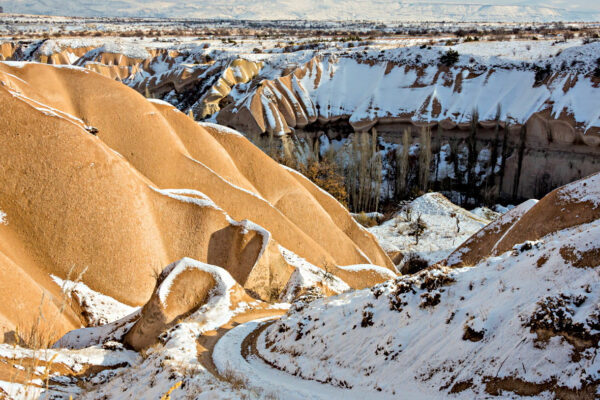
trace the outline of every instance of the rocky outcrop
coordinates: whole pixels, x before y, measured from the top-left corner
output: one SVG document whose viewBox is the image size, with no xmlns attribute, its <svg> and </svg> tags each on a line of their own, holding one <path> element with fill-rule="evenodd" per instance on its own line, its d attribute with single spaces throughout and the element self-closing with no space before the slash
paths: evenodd
<svg viewBox="0 0 600 400">
<path fill-rule="evenodd" d="M 346 135 L 346 130 L 339 127 L 341 122 L 357 133 L 375 128 L 387 143 L 399 143 L 404 130 L 408 128 L 416 139 L 422 126 L 431 127 L 438 149 L 445 144 L 455 144 L 456 148 L 465 147 L 470 133 L 471 120 L 477 110 L 475 142 L 476 159 L 485 154 L 505 154 L 506 162 L 501 172 L 503 176 L 496 180 L 501 197 L 516 199 L 542 196 L 554 188 L 600 170 L 600 115 L 589 106 L 589 100 L 598 96 L 598 79 L 587 73 L 572 71 L 550 73 L 540 82 L 535 71 L 516 68 L 493 68 L 451 67 L 380 60 L 365 60 L 358 57 L 318 56 L 282 77 L 263 81 L 245 97 L 223 109 L 217 116 L 218 121 L 254 136 L 264 134 L 285 135 L 290 133 L 315 138 L 324 133 L 331 139 Z M 504 132 L 508 123 L 511 127 Z"/>
<path fill-rule="evenodd" d="M 124 343 L 138 351 L 155 343 L 159 335 L 170 326 L 195 312 L 206 314 L 222 313 L 226 323 L 229 314 L 242 299 L 250 300 L 228 272 L 219 267 L 199 262 L 190 258 L 185 258 L 166 267 L 159 276 L 155 289 L 150 299 L 143 307 L 139 319 L 124 337 Z"/>
<path fill-rule="evenodd" d="M 533 200 L 529 200 L 512 210 L 481 230 L 452 253 L 445 262 L 448 266 L 469 266 L 477 264 L 487 257 L 499 255 L 511 249 L 519 243 L 532 242 L 550 234 L 576 226 L 587 224 L 600 219 L 600 174 L 595 174 L 562 187 L 553 191 L 538 202 Z"/>
</svg>

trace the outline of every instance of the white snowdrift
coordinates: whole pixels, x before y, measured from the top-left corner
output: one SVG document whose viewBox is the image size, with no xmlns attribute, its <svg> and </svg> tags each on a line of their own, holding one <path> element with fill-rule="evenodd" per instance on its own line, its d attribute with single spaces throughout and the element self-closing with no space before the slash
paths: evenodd
<svg viewBox="0 0 600 400">
<path fill-rule="evenodd" d="M 416 199 L 406 206 L 410 213 L 410 222 L 405 211 L 400 212 L 391 219 L 380 225 L 368 229 L 378 240 L 384 250 L 389 253 L 400 252 L 406 255 L 413 253 L 433 264 L 444 259 L 466 240 L 491 221 L 471 213 L 452 203 L 442 195 L 438 193 L 428 193 Z M 415 236 L 411 236 L 411 224 L 420 216 L 427 227 L 419 239 L 418 245 Z"/>
<path fill-rule="evenodd" d="M 341 279 L 308 262 L 291 251 L 279 245 L 279 250 L 287 263 L 295 268 L 280 296 L 280 300 L 287 302 L 293 301 L 302 290 L 313 288 L 320 286 L 324 287 L 337 294 L 350 290 L 350 287 Z M 391 272 L 386 269 L 387 272 Z"/>
<path fill-rule="evenodd" d="M 63 280 L 55 276 L 51 275 L 52 278 L 71 299 L 76 300 L 81 308 L 85 313 L 90 326 L 98 326 L 117 321 L 139 310 L 139 307 L 132 307 L 118 301 L 111 297 L 102 294 L 91 289 L 82 282 L 75 282 L 67 280 Z"/>
</svg>

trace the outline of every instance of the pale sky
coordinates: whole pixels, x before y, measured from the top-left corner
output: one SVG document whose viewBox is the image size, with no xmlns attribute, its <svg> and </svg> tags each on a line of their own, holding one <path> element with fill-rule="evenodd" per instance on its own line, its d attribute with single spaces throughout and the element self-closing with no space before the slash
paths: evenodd
<svg viewBox="0 0 600 400">
<path fill-rule="evenodd" d="M 432 3 L 430 2 L 450 4 L 452 3 L 467 4 L 479 4 L 502 5 L 542 6 L 547 7 L 560 8 L 575 11 L 587 10 L 594 11 L 600 11 L 600 0 L 523 0 L 519 1 L 511 0 L 405 0 L 406 3 Z"/>
</svg>

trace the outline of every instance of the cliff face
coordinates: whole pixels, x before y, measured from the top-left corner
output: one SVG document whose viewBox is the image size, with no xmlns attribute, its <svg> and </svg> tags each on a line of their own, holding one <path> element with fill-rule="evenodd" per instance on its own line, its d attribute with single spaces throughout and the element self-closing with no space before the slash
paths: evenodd
<svg viewBox="0 0 600 400">
<path fill-rule="evenodd" d="M 398 143 L 404 129 L 409 128 L 417 136 L 421 126 L 431 127 L 439 147 L 451 143 L 463 146 L 470 134 L 471 119 L 476 115 L 477 121 L 475 136 L 477 159 L 485 149 L 488 155 L 507 153 L 500 192 L 507 197 L 533 197 L 545 194 L 550 189 L 572 181 L 600 169 L 597 156 L 600 152 L 600 113 L 595 99 L 600 98 L 599 80 L 586 71 L 556 72 L 543 75 L 531 70 L 512 68 L 478 68 L 466 66 L 450 67 L 434 65 L 403 64 L 392 61 L 362 60 L 350 57 L 342 58 L 331 57 L 315 57 L 286 76 L 270 80 L 264 80 L 251 93 L 228 106 L 218 114 L 217 121 L 253 135 L 268 134 L 283 135 L 305 131 L 326 132 L 330 139 L 341 136 L 334 126 L 344 120 L 356 132 L 367 131 L 375 127 L 387 142 Z M 497 141 L 496 124 L 503 133 Z M 500 147 L 506 134 L 506 148 Z M 504 133 L 507 123 L 511 127 Z"/>
<path fill-rule="evenodd" d="M 200 125 L 165 102 L 147 100 L 129 87 L 89 71 L 38 64 L 10 64 L 0 63 L 0 126 L 0 157 L 2 161 L 0 172 L 0 272 L 3 286 L 0 312 L 5 330 L 33 320 L 44 292 L 48 318 L 60 308 L 60 292 L 50 275 L 65 279 L 73 266 L 71 280 L 87 267 L 82 280 L 89 288 L 131 305 L 143 304 L 149 297 L 156 282 L 153 276 L 169 263 L 187 257 L 225 268 L 243 287 L 265 300 L 282 290 L 296 267 L 282 256 L 282 248 L 317 266 L 337 266 L 371 263 L 393 270 L 393 265 L 372 236 L 358 226 L 342 206 L 302 177 L 281 167 L 238 133 L 215 125 Z M 75 314 L 63 321 L 62 330 L 79 325 Z M 359 274 L 354 275 L 360 287 Z"/>
</svg>

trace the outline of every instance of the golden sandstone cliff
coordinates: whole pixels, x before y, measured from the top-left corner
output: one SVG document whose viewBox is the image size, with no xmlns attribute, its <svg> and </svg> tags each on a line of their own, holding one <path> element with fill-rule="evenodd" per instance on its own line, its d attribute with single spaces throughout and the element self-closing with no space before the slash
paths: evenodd
<svg viewBox="0 0 600 400">
<path fill-rule="evenodd" d="M 337 274 L 351 287 L 365 287 L 367 282 L 386 280 L 387 275 L 368 269 L 348 271 L 335 266 L 375 264 L 394 272 L 393 264 L 368 232 L 361 228 L 338 202 L 297 173 L 284 169 L 236 132 L 214 125 L 200 125 L 165 102 L 149 101 L 129 87 L 90 71 L 37 64 L 0 64 L 0 160 L 0 208 L 5 216 L 0 227 L 0 324 L 5 332 L 20 324 L 27 326 L 37 314 L 40 303 L 48 319 L 60 309 L 60 290 L 50 275 L 65 279 L 72 268 L 71 279 L 85 269 L 82 281 L 92 289 L 130 305 L 142 305 L 151 297 L 157 276 L 168 263 L 187 257 L 224 268 L 253 296 L 269 300 L 282 291 L 297 266 L 281 255 L 284 250 Z M 81 317 L 73 310 L 61 317 L 59 333 L 79 326 Z"/>
</svg>

